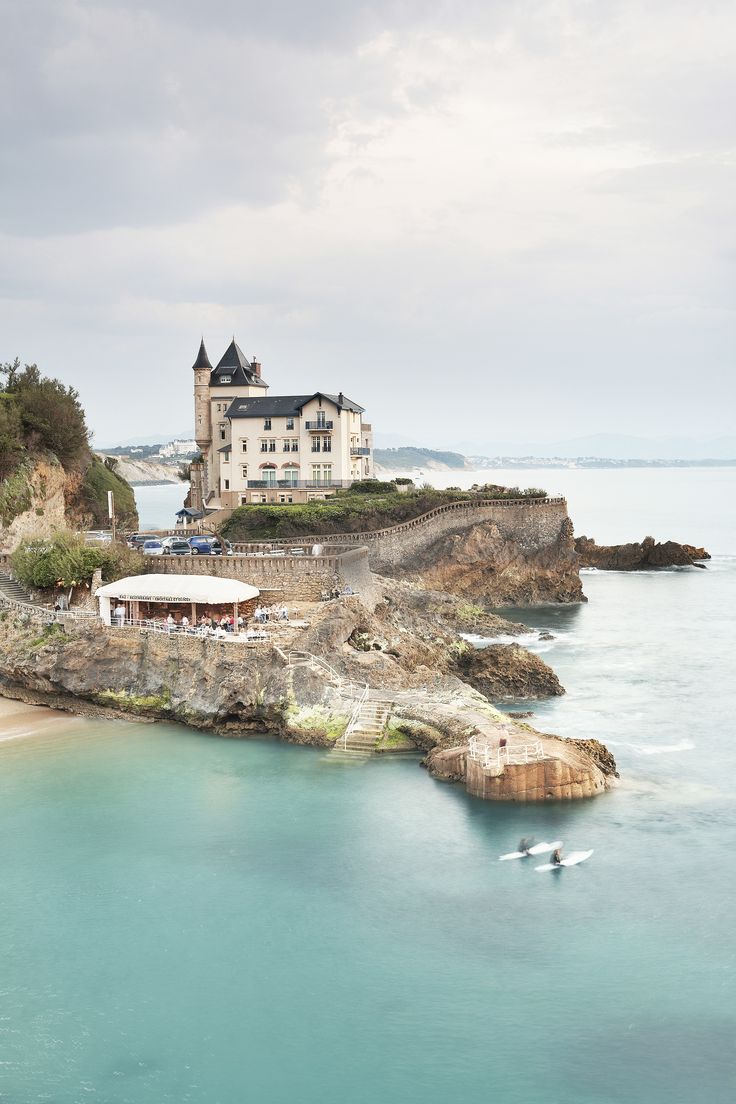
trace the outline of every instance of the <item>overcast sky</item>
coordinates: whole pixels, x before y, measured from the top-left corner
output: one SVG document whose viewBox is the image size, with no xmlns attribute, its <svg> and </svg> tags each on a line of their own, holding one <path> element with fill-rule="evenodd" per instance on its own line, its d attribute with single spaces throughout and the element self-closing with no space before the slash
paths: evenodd
<svg viewBox="0 0 736 1104">
<path fill-rule="evenodd" d="M 192 366 L 202 333 L 214 364 L 234 333 L 247 356 L 257 353 L 273 393 L 341 390 L 364 405 L 377 430 L 437 446 L 538 438 L 551 440 L 597 432 L 710 437 L 733 432 L 736 16 L 733 0 L 465 0 L 352 3 L 348 0 L 93 0 L 0 0 L 0 360 L 17 356 L 78 387 L 99 442 L 184 430 L 192 424 Z"/>
</svg>

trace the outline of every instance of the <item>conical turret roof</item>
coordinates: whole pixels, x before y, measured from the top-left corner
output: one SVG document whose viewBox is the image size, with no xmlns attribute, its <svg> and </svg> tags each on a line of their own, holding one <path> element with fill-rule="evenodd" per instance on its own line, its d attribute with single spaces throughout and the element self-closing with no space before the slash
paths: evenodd
<svg viewBox="0 0 736 1104">
<path fill-rule="evenodd" d="M 217 365 L 217 369 L 225 368 L 234 369 L 239 367 L 247 371 L 252 367 L 233 337 L 233 339 Z"/>
<path fill-rule="evenodd" d="M 205 346 L 204 340 L 202 338 L 197 358 L 193 366 L 193 370 L 205 368 L 211 371 L 212 367 Z"/>
</svg>

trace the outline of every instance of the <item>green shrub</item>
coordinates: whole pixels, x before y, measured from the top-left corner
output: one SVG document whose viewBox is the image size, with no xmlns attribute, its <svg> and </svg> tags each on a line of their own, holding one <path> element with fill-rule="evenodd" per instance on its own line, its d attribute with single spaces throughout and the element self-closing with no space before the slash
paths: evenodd
<svg viewBox="0 0 736 1104">
<path fill-rule="evenodd" d="M 368 479 L 353 482 L 349 490 L 349 495 L 360 494 L 379 495 L 390 494 L 396 491 L 397 483 Z"/>
<path fill-rule="evenodd" d="M 105 581 L 112 581 L 125 575 L 142 573 L 145 569 L 143 557 L 122 545 L 112 545 L 105 547 L 93 547 L 85 544 L 83 538 L 71 533 L 61 531 L 46 539 L 34 538 L 23 541 L 10 558 L 14 575 L 22 585 L 36 589 L 79 586 L 89 584 L 95 571 L 100 568 Z"/>
<path fill-rule="evenodd" d="M 32 487 L 31 483 L 32 465 L 28 463 L 22 463 L 13 473 L 4 478 L 0 484 L 0 520 L 3 526 L 9 526 L 18 515 L 30 509 L 32 502 Z"/>
</svg>

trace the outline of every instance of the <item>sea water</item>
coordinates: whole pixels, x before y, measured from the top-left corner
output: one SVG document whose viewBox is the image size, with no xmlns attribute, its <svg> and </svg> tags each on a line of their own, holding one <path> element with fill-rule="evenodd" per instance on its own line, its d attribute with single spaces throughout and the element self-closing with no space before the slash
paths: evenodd
<svg viewBox="0 0 736 1104">
<path fill-rule="evenodd" d="M 266 740 L 222 740 L 174 725 L 92 721 L 0 744 L 0 836 L 4 840 L 0 940 L 3 952 L 0 1022 L 0 1101 L 30 1102 L 334 1104 L 488 1104 L 730 1104 L 734 1097 L 735 941 L 733 937 L 736 748 L 733 614 L 736 603 L 736 541 L 731 525 L 734 479 L 720 481 L 723 506 L 700 518 L 701 502 L 711 500 L 710 471 L 697 472 L 695 501 L 684 498 L 676 534 L 666 525 L 682 474 L 660 476 L 647 520 L 632 532 L 627 497 L 568 493 L 577 528 L 605 539 L 671 535 L 717 548 L 706 571 L 688 569 L 641 574 L 585 573 L 586 606 L 511 612 L 536 631 L 525 640 L 557 670 L 568 694 L 533 707 L 533 722 L 546 731 L 603 739 L 618 757 L 622 785 L 603 797 L 570 805 L 502 806 L 471 799 L 461 788 L 432 780 L 414 758 L 345 764 L 323 753 Z M 588 863 L 568 870 L 537 874 L 534 860 L 499 864 L 498 856 L 530 834 L 595 851 Z M 555 640 L 537 641 L 539 629 L 550 629 Z"/>
</svg>

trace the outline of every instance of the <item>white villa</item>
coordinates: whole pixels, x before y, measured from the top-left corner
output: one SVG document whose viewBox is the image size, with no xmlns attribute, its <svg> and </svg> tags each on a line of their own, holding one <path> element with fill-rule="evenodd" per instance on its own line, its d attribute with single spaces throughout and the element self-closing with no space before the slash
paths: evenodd
<svg viewBox="0 0 736 1104">
<path fill-rule="evenodd" d="M 372 427 L 361 420 L 365 409 L 341 393 L 337 395 L 321 392 L 283 396 L 270 396 L 258 360 L 248 361 L 234 339 L 215 368 L 211 366 L 203 339 L 194 366 L 195 438 L 202 455 L 202 462 L 192 464 L 191 507 L 197 511 L 231 509 L 244 504 L 301 502 L 329 497 L 336 489 L 372 475 Z"/>
</svg>

